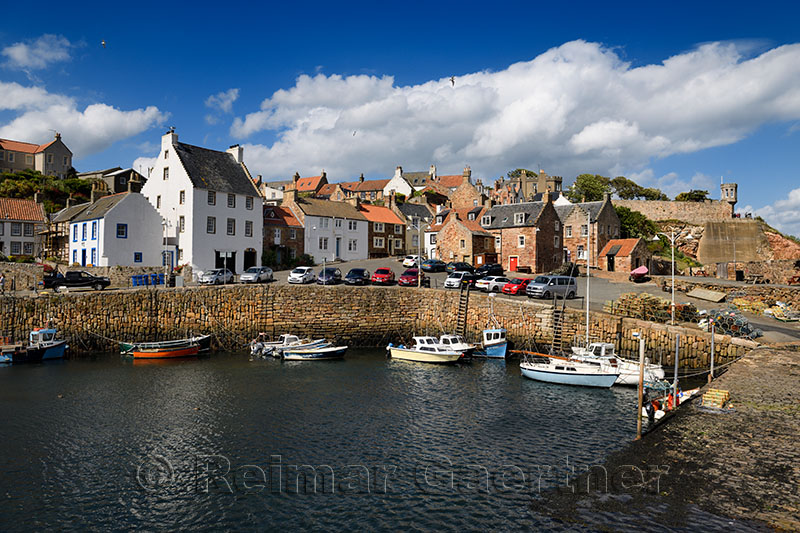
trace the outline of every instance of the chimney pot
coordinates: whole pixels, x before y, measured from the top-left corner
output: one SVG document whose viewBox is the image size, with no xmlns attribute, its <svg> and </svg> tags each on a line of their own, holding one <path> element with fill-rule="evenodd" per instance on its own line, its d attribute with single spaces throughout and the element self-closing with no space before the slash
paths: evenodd
<svg viewBox="0 0 800 533">
<path fill-rule="evenodd" d="M 361 173 L 359 178 L 359 182 L 362 183 L 364 182 L 364 175 L 365 174 Z"/>
</svg>

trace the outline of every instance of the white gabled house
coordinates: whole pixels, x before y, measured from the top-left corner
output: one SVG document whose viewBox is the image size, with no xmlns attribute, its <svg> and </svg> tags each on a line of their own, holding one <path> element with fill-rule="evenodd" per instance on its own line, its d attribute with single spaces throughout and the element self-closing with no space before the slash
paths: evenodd
<svg viewBox="0 0 800 533">
<path fill-rule="evenodd" d="M 83 266 L 162 266 L 162 219 L 154 207 L 140 194 L 133 192 L 126 192 L 103 197 L 86 207 L 70 224 L 69 237 L 69 263 Z"/>
<path fill-rule="evenodd" d="M 178 258 L 171 258 L 171 264 L 190 264 L 195 273 L 225 267 L 236 273 L 261 264 L 263 243 L 262 199 L 243 161 L 243 149 L 236 145 L 223 152 L 178 142 L 178 135 L 171 130 L 162 137 L 161 149 L 151 174 L 142 192 L 168 223 L 168 243 L 174 245 Z"/>
</svg>

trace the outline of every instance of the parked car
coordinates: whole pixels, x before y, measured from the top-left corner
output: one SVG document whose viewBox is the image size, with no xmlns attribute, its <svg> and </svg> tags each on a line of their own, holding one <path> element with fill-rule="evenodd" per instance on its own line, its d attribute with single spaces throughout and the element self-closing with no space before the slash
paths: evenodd
<svg viewBox="0 0 800 533">
<path fill-rule="evenodd" d="M 474 267 L 468 263 L 462 262 L 451 262 L 446 265 L 446 272 L 451 273 L 457 271 L 466 271 L 472 273 L 475 271 Z"/>
<path fill-rule="evenodd" d="M 556 295 L 570 299 L 574 298 L 577 294 L 577 285 L 574 277 L 564 276 L 542 275 L 536 277 L 528 286 L 525 293 L 532 298 L 543 298 L 548 299 Z"/>
<path fill-rule="evenodd" d="M 253 266 L 244 271 L 240 276 L 240 282 L 245 283 L 257 283 L 270 281 L 274 280 L 273 271 L 271 268 L 263 266 Z"/>
<path fill-rule="evenodd" d="M 395 282 L 395 275 L 392 269 L 386 267 L 382 267 L 375 270 L 371 278 L 371 282 L 374 284 L 389 284 Z"/>
<path fill-rule="evenodd" d="M 345 284 L 352 285 L 366 285 L 370 283 L 370 272 L 363 268 L 352 268 L 347 274 L 344 279 Z"/>
<path fill-rule="evenodd" d="M 398 285 L 416 287 L 419 283 L 423 286 L 429 286 L 429 282 L 426 278 L 424 272 L 416 268 L 410 268 L 403 272 L 403 273 L 398 280 Z M 420 281 L 418 281 L 418 276 L 420 277 Z"/>
<path fill-rule="evenodd" d="M 475 288 L 481 290 L 488 292 L 500 292 L 505 285 L 510 282 L 509 278 L 501 276 L 487 276 L 476 281 Z"/>
<path fill-rule="evenodd" d="M 474 273 L 484 276 L 504 276 L 504 270 L 502 265 L 495 263 L 491 263 L 480 266 L 476 269 Z"/>
<path fill-rule="evenodd" d="M 474 285 L 476 281 L 475 275 L 470 272 L 466 271 L 455 271 L 450 274 L 446 279 L 444 283 L 444 288 L 459 288 L 462 283 L 469 283 L 472 285 Z"/>
<path fill-rule="evenodd" d="M 526 294 L 525 291 L 531 279 L 527 278 L 514 278 L 509 282 L 504 285 L 502 290 L 503 294 L 518 295 Z"/>
<path fill-rule="evenodd" d="M 407 255 L 404 259 L 402 263 L 404 267 L 414 267 L 419 265 L 421 259 L 419 255 Z"/>
<path fill-rule="evenodd" d="M 91 287 L 97 290 L 101 290 L 110 285 L 110 278 L 106 277 L 96 276 L 84 271 L 67 271 L 65 275 L 57 273 L 45 275 L 43 279 L 43 288 L 52 288 L 57 291 L 63 288 L 82 287 Z"/>
<path fill-rule="evenodd" d="M 317 284 L 330 285 L 339 284 L 342 280 L 342 274 L 339 268 L 333 267 L 327 267 L 322 269 L 320 273 L 317 278 Z"/>
<path fill-rule="evenodd" d="M 424 261 L 423 260 L 421 267 L 424 272 L 441 272 L 445 271 L 446 265 L 443 261 L 436 259 L 429 259 Z"/>
<path fill-rule="evenodd" d="M 206 271 L 199 276 L 198 281 L 201 284 L 217 285 L 231 283 L 234 281 L 234 276 L 232 272 L 225 268 L 219 268 Z"/>
<path fill-rule="evenodd" d="M 315 281 L 316 277 L 311 267 L 301 266 L 302 267 L 297 267 L 291 271 L 288 277 L 288 282 L 294 284 L 299 284 L 312 283 Z"/>
</svg>

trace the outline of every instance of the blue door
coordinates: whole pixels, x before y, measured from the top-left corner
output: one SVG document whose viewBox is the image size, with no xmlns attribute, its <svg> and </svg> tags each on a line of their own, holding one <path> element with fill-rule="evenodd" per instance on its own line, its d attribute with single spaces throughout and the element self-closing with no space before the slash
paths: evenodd
<svg viewBox="0 0 800 533">
<path fill-rule="evenodd" d="M 81 266 L 86 266 L 86 260 L 87 256 L 86 251 L 84 248 L 82 251 L 81 249 Z"/>
</svg>

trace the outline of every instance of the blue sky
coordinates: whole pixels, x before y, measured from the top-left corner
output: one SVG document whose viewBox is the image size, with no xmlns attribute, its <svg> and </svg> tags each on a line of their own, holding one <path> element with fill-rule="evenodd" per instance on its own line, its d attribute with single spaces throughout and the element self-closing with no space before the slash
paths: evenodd
<svg viewBox="0 0 800 533">
<path fill-rule="evenodd" d="M 553 3 L 404 2 L 401 6 L 378 2 L 268 3 L 255 7 L 197 2 L 190 4 L 37 3 L 36 14 L 20 2 L 4 7 L 4 24 L 0 30 L 0 137 L 43 143 L 58 129 L 74 153 L 79 172 L 118 165 L 146 168 L 166 127 L 175 126 L 182 141 L 218 149 L 242 143 L 248 169 L 269 179 L 286 179 L 297 170 L 303 175 L 317 175 L 324 168 L 332 181 L 391 175 L 398 164 L 410 172 L 435 164 L 440 174 L 455 174 L 470 164 L 473 175 L 489 181 L 516 167 L 541 168 L 570 182 L 580 172 L 626 176 L 673 195 L 689 188 L 709 189 L 718 199 L 720 177 L 739 183 L 740 209 L 753 210 L 784 231 L 800 235 L 800 44 L 797 3 L 768 1 L 756 3 L 597 3 L 570 2 L 569 11 Z"/>
</svg>

